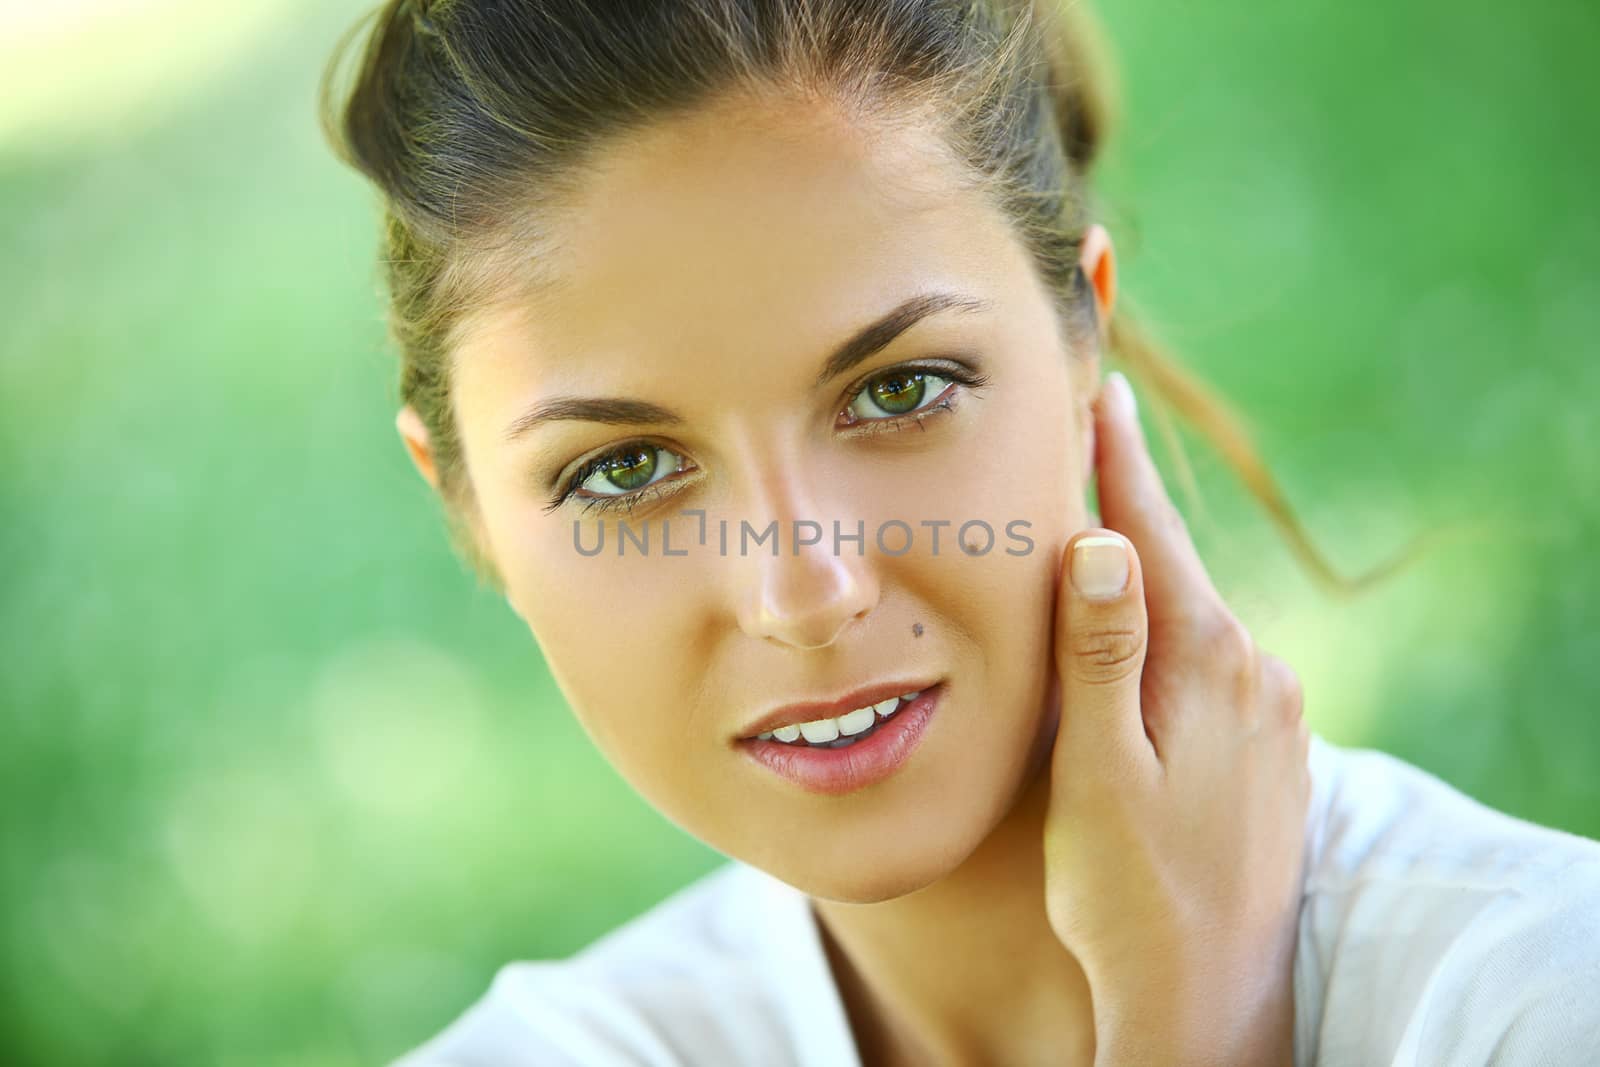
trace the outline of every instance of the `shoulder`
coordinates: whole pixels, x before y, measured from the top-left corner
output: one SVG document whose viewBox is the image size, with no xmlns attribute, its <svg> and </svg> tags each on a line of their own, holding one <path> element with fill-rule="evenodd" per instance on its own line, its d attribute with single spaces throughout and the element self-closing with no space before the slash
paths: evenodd
<svg viewBox="0 0 1600 1067">
<path fill-rule="evenodd" d="M 1327 891 L 1352 888 L 1360 881 L 1400 878 L 1423 882 L 1461 882 L 1484 888 L 1534 885 L 1549 873 L 1572 865 L 1600 862 L 1600 841 L 1523 820 L 1489 807 L 1421 768 L 1378 750 L 1337 746 L 1313 734 L 1310 757 L 1314 785 L 1312 810 L 1308 818 L 1308 875 L 1312 888 Z"/>
<path fill-rule="evenodd" d="M 1462 930 L 1436 968 L 1420 1012 L 1411 1029 L 1409 1047 L 1419 1062 L 1482 1063 L 1493 1065 L 1593 1063 L 1600 1054 L 1600 863 L 1586 862 L 1551 871 L 1546 882 L 1507 890 L 1491 898 Z"/>
<path fill-rule="evenodd" d="M 732 861 L 707 874 L 565 960 L 516 961 L 499 969 L 486 993 L 438 1035 L 390 1067 L 560 1067 L 601 1063 L 645 1067 L 706 1063 L 745 1063 L 780 1066 L 803 1063 L 797 1046 L 802 1024 L 788 994 L 806 995 L 803 983 L 811 972 L 791 966 L 811 958 L 797 939 L 810 931 L 796 911 L 808 905 L 803 895 L 754 868 Z"/>
<path fill-rule="evenodd" d="M 1412 764 L 1374 750 L 1343 748 L 1312 738 L 1313 803 L 1308 822 L 1307 876 L 1296 965 L 1296 1062 L 1332 1065 L 1378 1061 L 1398 1064 L 1572 1062 L 1578 1051 L 1600 1047 L 1600 842 L 1528 822 L 1489 808 Z"/>
</svg>

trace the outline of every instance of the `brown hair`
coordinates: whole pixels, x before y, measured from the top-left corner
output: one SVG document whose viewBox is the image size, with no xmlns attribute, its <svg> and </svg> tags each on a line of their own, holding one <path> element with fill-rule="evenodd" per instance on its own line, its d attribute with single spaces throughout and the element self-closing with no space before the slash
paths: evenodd
<svg viewBox="0 0 1600 1067">
<path fill-rule="evenodd" d="M 450 392 L 451 344 L 468 311 L 517 280 L 508 249 L 536 268 L 540 223 L 581 181 L 585 159 L 610 136 L 690 108 L 730 89 L 816 94 L 879 121 L 924 123 L 939 132 L 967 167 L 974 187 L 993 198 L 1015 227 L 1053 299 L 1063 333 L 1077 344 L 1092 342 L 1096 329 L 1092 290 L 1078 265 L 1078 247 L 1095 212 L 1089 175 L 1114 120 L 1113 84 L 1102 37 L 1083 0 L 769 0 L 626 1 L 622 0 L 392 0 L 379 8 L 347 96 L 336 88 L 343 55 L 367 20 L 351 28 L 327 66 L 322 83 L 323 125 L 339 156 L 382 190 L 385 208 L 383 255 L 391 330 L 401 352 L 400 398 L 415 408 L 431 436 L 436 474 L 455 546 L 484 582 L 503 592 L 502 580 L 473 533 L 475 502 L 462 463 Z M 1169 449 L 1183 456 L 1161 400 L 1209 437 L 1269 513 L 1305 567 L 1330 591 L 1349 594 L 1412 558 L 1421 546 L 1354 581 L 1340 577 L 1311 543 L 1229 407 L 1161 350 L 1130 310 L 1119 310 L 1107 327 L 1108 348 L 1152 400 Z"/>
</svg>

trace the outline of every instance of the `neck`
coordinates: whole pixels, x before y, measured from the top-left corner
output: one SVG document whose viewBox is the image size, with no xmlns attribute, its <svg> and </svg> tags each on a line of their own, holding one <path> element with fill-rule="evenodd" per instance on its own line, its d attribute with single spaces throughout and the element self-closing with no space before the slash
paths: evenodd
<svg viewBox="0 0 1600 1067">
<path fill-rule="evenodd" d="M 1008 815 L 956 870 L 922 889 L 879 903 L 855 904 L 812 898 L 811 904 L 866 1067 L 903 1063 L 1090 1063 L 1093 1055 L 1093 1026 L 1088 984 L 1083 970 L 1054 934 L 1045 910 L 1042 836 L 1050 789 L 1049 756 L 1054 730 L 1048 730 L 1020 794 Z"/>
</svg>

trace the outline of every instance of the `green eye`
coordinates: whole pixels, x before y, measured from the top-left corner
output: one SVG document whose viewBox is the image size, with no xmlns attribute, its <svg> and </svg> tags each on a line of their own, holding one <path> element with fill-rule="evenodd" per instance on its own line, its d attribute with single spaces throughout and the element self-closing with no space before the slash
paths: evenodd
<svg viewBox="0 0 1600 1067">
<path fill-rule="evenodd" d="M 848 409 L 849 415 L 859 422 L 879 422 L 914 413 L 924 406 L 927 400 L 942 395 L 952 381 L 961 381 L 960 377 L 950 374 L 941 374 L 920 368 L 903 368 L 891 371 L 869 381 L 857 392 Z"/>
<path fill-rule="evenodd" d="M 676 458 L 676 453 L 653 444 L 641 442 L 626 445 L 598 457 L 585 466 L 573 479 L 568 492 L 573 493 L 581 488 L 591 495 L 589 499 L 621 498 L 651 484 L 658 473 L 662 473 L 665 467 L 660 458 L 662 454 Z M 665 470 L 669 475 L 683 466 L 680 462 L 675 468 Z"/>
<path fill-rule="evenodd" d="M 903 414 L 913 410 L 920 405 L 926 390 L 923 372 L 896 372 L 876 380 L 868 386 L 868 392 L 873 403 L 888 414 Z"/>
<path fill-rule="evenodd" d="M 596 473 L 601 474 L 612 486 L 623 491 L 630 491 L 649 482 L 657 466 L 656 449 L 652 447 L 635 447 L 613 453 Z"/>
</svg>

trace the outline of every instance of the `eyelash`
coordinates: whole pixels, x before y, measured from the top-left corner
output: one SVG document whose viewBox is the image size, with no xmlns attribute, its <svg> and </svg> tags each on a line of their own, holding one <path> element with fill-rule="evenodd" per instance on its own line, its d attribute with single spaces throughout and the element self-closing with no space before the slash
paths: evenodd
<svg viewBox="0 0 1600 1067">
<path fill-rule="evenodd" d="M 591 459 L 562 484 L 544 511 L 551 512 L 571 501 L 581 501 L 584 515 L 592 511 L 604 512 L 619 509 L 628 514 L 650 499 L 662 494 L 656 488 L 667 484 L 668 478 L 627 493 L 585 498 L 576 496 L 579 487 L 616 455 L 633 448 L 642 447 L 671 451 L 646 440 L 626 443 Z M 913 363 L 888 369 L 866 379 L 850 393 L 846 412 L 860 394 L 876 381 L 896 375 L 923 373 L 940 377 L 974 392 L 983 388 L 990 381 L 989 376 L 965 365 Z M 881 432 L 897 432 L 914 424 L 920 425 L 930 414 L 953 409 L 954 398 L 946 388 L 935 403 L 902 414 L 870 419 L 858 418 L 850 425 L 854 427 L 895 425 L 893 430 L 866 430 L 853 436 L 871 436 Z"/>
</svg>

